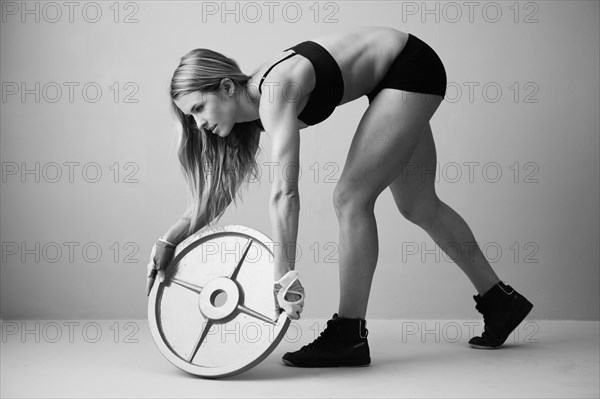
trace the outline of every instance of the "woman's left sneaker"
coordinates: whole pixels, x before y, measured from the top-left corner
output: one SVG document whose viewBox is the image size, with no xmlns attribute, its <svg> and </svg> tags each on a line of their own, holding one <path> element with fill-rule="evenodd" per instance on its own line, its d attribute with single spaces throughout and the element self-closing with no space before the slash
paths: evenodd
<svg viewBox="0 0 600 399">
<path fill-rule="evenodd" d="M 339 318 L 336 312 L 331 320 L 328 321 L 325 330 L 311 343 L 294 352 L 289 352 L 284 355 L 282 359 L 286 365 L 298 367 L 329 367 L 352 366 L 365 366 L 370 364 L 370 353 L 367 338 L 368 331 L 366 328 L 366 321 L 363 319 L 353 319 Z"/>
<path fill-rule="evenodd" d="M 523 320 L 531 310 L 533 306 L 527 299 L 512 288 L 502 282 L 499 282 L 482 296 L 478 295 L 473 296 L 476 303 L 476 309 L 483 315 L 484 321 L 484 330 L 481 336 L 471 338 L 469 341 L 471 347 L 479 349 L 492 349 L 497 348 L 503 344 L 511 333 Z"/>
</svg>

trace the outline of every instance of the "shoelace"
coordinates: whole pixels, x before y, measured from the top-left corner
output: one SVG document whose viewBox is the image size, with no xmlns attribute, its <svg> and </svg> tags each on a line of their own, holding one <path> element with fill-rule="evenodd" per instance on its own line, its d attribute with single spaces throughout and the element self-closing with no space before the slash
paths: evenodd
<svg viewBox="0 0 600 399">
<path fill-rule="evenodd" d="M 486 313 L 490 313 L 488 312 L 492 309 L 491 308 L 488 303 L 484 302 L 480 297 L 478 300 L 476 296 L 474 296 L 474 297 L 476 301 L 476 310 L 480 313 L 485 316 Z"/>
<path fill-rule="evenodd" d="M 334 328 L 331 321 L 327 321 L 327 326 L 314 341 L 302 347 L 300 350 L 304 352 L 311 351 L 319 348 L 327 343 L 330 339 L 336 335 Z"/>
<path fill-rule="evenodd" d="M 482 313 L 484 324 L 484 330 L 482 334 L 482 336 L 490 335 L 487 328 L 489 319 L 489 311 L 490 309 L 480 298 L 478 302 L 476 298 L 477 305 L 476 303 L 476 309 L 481 315 Z"/>
</svg>

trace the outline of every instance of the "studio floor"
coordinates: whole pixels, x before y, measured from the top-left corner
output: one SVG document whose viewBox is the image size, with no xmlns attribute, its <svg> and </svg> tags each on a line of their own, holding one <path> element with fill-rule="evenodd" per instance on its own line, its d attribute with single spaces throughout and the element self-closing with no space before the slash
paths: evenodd
<svg viewBox="0 0 600 399">
<path fill-rule="evenodd" d="M 305 369 L 288 367 L 282 364 L 281 357 L 286 351 L 294 350 L 311 341 L 325 325 L 325 320 L 304 320 L 293 322 L 283 340 L 264 361 L 244 373 L 224 379 L 212 380 L 195 377 L 177 368 L 164 358 L 155 345 L 146 320 L 103 320 L 62 321 L 2 321 L 0 393 L 1 398 L 26 397 L 76 398 L 99 397 L 218 397 L 222 398 L 243 397 L 306 397 L 310 398 L 331 397 L 521 397 L 582 397 L 599 398 L 600 322 L 589 321 L 524 321 L 511 336 L 501 350 L 475 350 L 466 345 L 470 336 L 479 334 L 483 325 L 479 321 L 457 320 L 369 320 L 368 325 L 372 363 L 369 367 L 325 369 Z"/>
</svg>

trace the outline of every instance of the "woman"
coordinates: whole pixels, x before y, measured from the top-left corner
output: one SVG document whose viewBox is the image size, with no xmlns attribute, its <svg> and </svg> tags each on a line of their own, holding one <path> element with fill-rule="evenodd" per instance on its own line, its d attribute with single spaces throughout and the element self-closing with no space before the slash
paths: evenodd
<svg viewBox="0 0 600 399">
<path fill-rule="evenodd" d="M 276 166 L 271 194 L 270 211 L 272 239 L 279 244 L 275 249 L 276 290 L 283 286 L 299 296 L 278 297 L 289 318 L 298 318 L 303 304 L 303 287 L 289 273 L 294 267 L 295 254 L 282 248 L 295 248 L 299 215 L 298 168 L 299 160 L 299 130 L 323 121 L 340 105 L 367 95 L 370 104 L 357 126 L 333 200 L 340 228 L 339 245 L 340 298 L 338 310 L 318 339 L 295 352 L 284 354 L 283 361 L 287 365 L 307 367 L 366 365 L 370 363 L 365 316 L 372 279 L 378 256 L 378 242 L 374 205 L 380 193 L 389 186 L 401 215 L 424 229 L 442 249 L 458 245 L 462 254 L 469 253 L 476 241 L 467 223 L 435 194 L 436 151 L 429 121 L 444 98 L 446 87 L 446 74 L 441 60 L 429 46 L 413 35 L 385 27 L 360 27 L 316 38 L 287 49 L 261 65 L 249 76 L 242 73 L 234 60 L 207 49 L 196 49 L 184 56 L 174 74 L 171 85 L 172 106 L 183 130 L 179 156 L 193 200 L 186 214 L 155 244 L 149 267 L 149 290 L 157 270 L 169 263 L 175 246 L 188 236 L 221 216 L 247 177 L 254 176 L 260 132 L 264 130 L 272 135 L 272 160 Z M 500 280 L 476 245 L 474 256 L 456 257 L 455 261 L 479 292 L 475 297 L 477 311 L 483 314 L 485 325 L 483 335 L 470 340 L 471 347 L 494 348 L 501 345 L 532 308 L 530 302 Z M 410 174 L 402 173 L 408 163 L 417 170 Z"/>
</svg>

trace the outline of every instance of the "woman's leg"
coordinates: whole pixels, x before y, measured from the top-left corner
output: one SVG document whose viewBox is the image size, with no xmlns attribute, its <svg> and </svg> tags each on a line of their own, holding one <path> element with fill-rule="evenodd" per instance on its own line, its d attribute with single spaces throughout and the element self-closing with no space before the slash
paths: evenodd
<svg viewBox="0 0 600 399">
<path fill-rule="evenodd" d="M 436 157 L 435 145 L 430 125 L 428 124 L 409 162 L 406 166 L 406 172 L 397 177 L 389 186 L 399 210 L 405 218 L 423 228 L 435 242 L 461 269 L 471 281 L 480 295 L 484 294 L 491 288 L 500 281 L 477 244 L 472 232 L 464 219 L 449 206 L 438 198 L 435 191 Z"/>
<path fill-rule="evenodd" d="M 334 192 L 334 202 L 340 230 L 339 241 L 340 295 L 339 317 L 365 319 L 373 274 L 376 266 L 378 254 L 378 242 L 377 229 L 374 213 L 374 204 L 380 193 L 401 175 L 404 166 L 410 159 L 421 138 L 430 119 L 442 101 L 442 96 L 424 94 L 410 93 L 394 89 L 383 89 L 375 98 L 363 116 L 354 135 L 342 174 Z"/>
<path fill-rule="evenodd" d="M 400 212 L 409 220 L 422 227 L 443 250 L 448 254 L 470 279 L 479 294 L 474 298 L 477 304 L 476 309 L 484 315 L 485 327 L 481 336 L 472 337 L 468 342 L 472 347 L 489 349 L 498 347 L 503 344 L 509 335 L 526 316 L 533 306 L 527 299 L 510 287 L 500 281 L 484 256 L 466 222 L 450 207 L 439 199 L 434 190 L 436 167 L 436 154 L 432 132 L 428 125 L 406 168 L 407 173 L 403 173 L 389 185 Z"/>
</svg>

